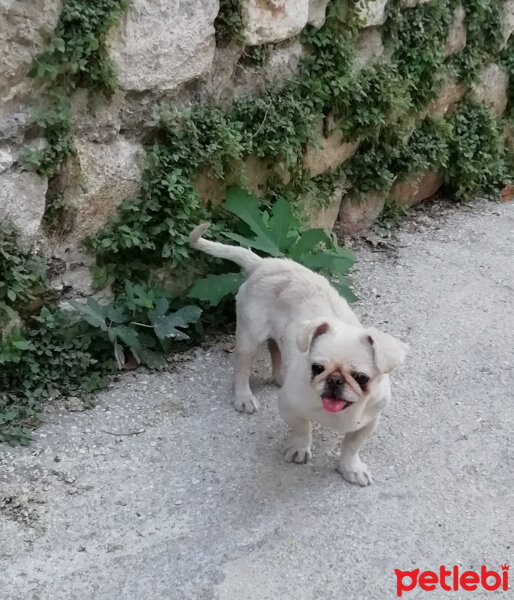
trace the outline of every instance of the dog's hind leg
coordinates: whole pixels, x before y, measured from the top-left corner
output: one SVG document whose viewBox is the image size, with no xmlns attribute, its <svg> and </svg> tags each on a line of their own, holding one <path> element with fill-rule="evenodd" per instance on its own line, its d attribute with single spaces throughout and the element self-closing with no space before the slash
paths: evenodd
<svg viewBox="0 0 514 600">
<path fill-rule="evenodd" d="M 269 352 L 271 357 L 272 365 L 272 369 L 273 379 L 278 386 L 282 387 L 284 380 L 282 358 L 281 352 L 279 347 L 276 341 L 272 338 L 270 338 L 267 343 Z"/>
<path fill-rule="evenodd" d="M 236 328 L 236 340 L 234 358 L 234 407 L 241 412 L 252 413 L 259 409 L 259 404 L 256 398 L 252 394 L 249 383 L 249 379 L 252 361 L 259 347 L 260 341 L 253 338 L 248 330 L 242 326 L 238 321 Z"/>
</svg>

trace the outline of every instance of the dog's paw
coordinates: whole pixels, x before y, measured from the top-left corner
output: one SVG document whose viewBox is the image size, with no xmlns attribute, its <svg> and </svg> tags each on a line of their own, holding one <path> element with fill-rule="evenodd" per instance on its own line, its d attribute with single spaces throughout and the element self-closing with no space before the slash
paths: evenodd
<svg viewBox="0 0 514 600">
<path fill-rule="evenodd" d="M 310 447 L 300 447 L 296 445 L 288 445 L 284 451 L 284 456 L 286 461 L 299 464 L 303 464 L 307 463 L 310 459 L 312 455 Z"/>
<path fill-rule="evenodd" d="M 246 413 L 250 414 L 253 413 L 259 409 L 259 401 L 251 394 L 246 395 L 234 396 L 234 406 L 237 411 Z"/>
<path fill-rule="evenodd" d="M 282 370 L 275 370 L 277 371 L 273 371 L 273 380 L 275 384 L 279 387 L 283 387 L 282 386 L 284 382 L 284 378 Z"/>
<path fill-rule="evenodd" d="M 353 461 L 349 463 L 345 463 L 341 462 L 338 467 L 338 471 L 346 481 L 353 484 L 357 484 L 361 486 L 367 486 L 371 484 L 373 480 L 371 474 L 366 465 L 360 461 Z"/>
</svg>

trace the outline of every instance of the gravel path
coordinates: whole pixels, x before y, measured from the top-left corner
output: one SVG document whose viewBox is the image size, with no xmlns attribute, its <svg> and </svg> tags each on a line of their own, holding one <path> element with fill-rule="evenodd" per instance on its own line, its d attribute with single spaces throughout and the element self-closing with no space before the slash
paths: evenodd
<svg viewBox="0 0 514 600">
<path fill-rule="evenodd" d="M 57 406 L 49 411 L 30 448 L 0 447 L 0 599 L 5 600 L 187 600 L 191 599 L 248 600 L 388 600 L 396 597 L 395 569 L 438 569 L 441 564 L 477 570 L 483 563 L 498 571 L 502 563 L 512 563 L 514 496 L 514 324 L 513 309 L 514 204 L 479 204 L 435 217 L 414 216 L 400 231 L 396 253 L 360 248 L 354 277 L 361 299 L 355 308 L 365 323 L 380 326 L 411 344 L 409 358 L 393 380 L 393 401 L 362 453 L 376 480 L 368 489 L 349 485 L 335 472 L 340 440 L 333 433 L 315 429 L 313 461 L 307 466 L 284 464 L 280 450 L 287 431 L 277 412 L 275 388 L 270 385 L 267 358 L 263 353 L 256 368 L 254 386 L 263 409 L 256 415 L 239 415 L 230 406 L 230 356 L 222 350 L 223 342 L 193 352 L 193 358 L 170 372 L 155 374 L 140 372 L 123 375 L 100 398 L 95 410 L 74 413 Z M 436 591 L 434 598 L 488 598 L 491 594 L 480 589 L 474 593 Z M 417 588 L 403 598 L 424 598 L 428 595 Z"/>
</svg>

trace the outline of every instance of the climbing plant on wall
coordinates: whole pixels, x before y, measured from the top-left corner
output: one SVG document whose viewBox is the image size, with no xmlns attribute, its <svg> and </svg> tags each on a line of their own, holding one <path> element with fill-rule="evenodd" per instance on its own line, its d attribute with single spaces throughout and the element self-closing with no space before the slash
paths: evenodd
<svg viewBox="0 0 514 600">
<path fill-rule="evenodd" d="M 42 148 L 27 147 L 24 154 L 25 167 L 51 179 L 58 175 L 66 161 L 76 155 L 72 132 L 71 109 L 71 95 L 79 88 L 86 88 L 92 93 L 100 93 L 110 98 L 116 88 L 116 76 L 107 46 L 107 34 L 112 25 L 118 22 L 130 4 L 129 0 L 96 0 L 92 3 L 81 0 L 64 0 L 60 16 L 52 40 L 42 53 L 34 58 L 28 75 L 39 80 L 43 83 L 43 92 L 39 107 L 33 116 L 33 122 L 40 130 L 46 142 Z M 59 215 L 66 208 L 59 200 L 59 194 L 54 192 L 54 186 L 50 185 L 47 197 L 47 212 L 51 213 L 52 219 L 45 221 L 51 224 L 59 220 Z"/>
<path fill-rule="evenodd" d="M 192 223 L 211 210 L 201 206 L 193 185 L 196 174 L 210 167 L 221 180 L 236 171 L 244 175 L 243 160 L 250 155 L 280 163 L 288 172 L 286 179 L 277 177 L 270 181 L 269 200 L 285 197 L 295 204 L 309 191 L 323 206 L 343 175 L 358 196 L 369 189 L 388 189 L 396 177 L 435 162 L 431 152 L 445 148 L 437 166 L 444 168 L 449 145 L 453 148 L 453 156 L 471 151 L 464 139 L 454 138 L 451 118 L 441 129 L 434 144 L 412 143 L 406 146 L 409 134 L 416 130 L 413 140 L 425 136 L 432 125 L 416 124 L 415 115 L 437 96 L 445 74 L 454 72 L 457 62 L 445 59 L 445 45 L 458 3 L 454 0 L 434 0 L 406 10 L 400 1 L 391 0 L 385 30 L 385 38 L 389 56 L 357 72 L 353 67 L 355 41 L 359 31 L 359 19 L 353 2 L 332 2 L 328 5 L 326 22 L 322 28 L 306 27 L 301 38 L 307 53 L 300 63 L 298 73 L 283 85 L 236 101 L 228 110 L 199 105 L 192 108 L 166 110 L 154 135 L 154 144 L 149 147 L 150 167 L 144 172 L 141 198 L 124 203 L 109 225 L 90 238 L 89 245 L 103 268 L 129 277 L 136 257 L 152 262 L 171 259 L 173 267 L 179 267 L 189 260 L 186 234 Z M 344 141 L 360 140 L 361 144 L 355 158 L 334 171 L 312 179 L 303 167 L 302 158 L 305 147 L 319 142 L 319 125 L 328 123 L 328 116 Z M 466 9 L 466 25 L 471 29 L 467 60 L 474 68 L 499 47 L 498 0 L 480 0 L 474 7 Z M 490 180 L 470 178 L 458 169 L 446 174 L 450 189 L 468 193 L 492 189 L 498 182 L 499 165 L 506 158 L 501 153 L 487 156 L 495 164 L 483 171 Z M 242 43 L 239 2 L 224 2 L 218 22 L 218 32 L 223 38 Z M 486 118 L 486 111 L 479 114 L 464 103 L 458 114 L 470 110 L 469 120 L 487 119 L 481 131 L 483 141 L 488 134 L 489 146 L 496 146 L 500 137 L 500 124 Z M 484 25 L 484 32 L 476 26 L 480 19 Z M 143 219 L 137 217 L 137 206 L 142 211 Z"/>
</svg>

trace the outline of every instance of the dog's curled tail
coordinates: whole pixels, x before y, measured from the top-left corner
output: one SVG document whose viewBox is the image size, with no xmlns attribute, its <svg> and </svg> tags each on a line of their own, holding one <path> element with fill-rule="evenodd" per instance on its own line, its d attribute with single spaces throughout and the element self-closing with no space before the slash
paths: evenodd
<svg viewBox="0 0 514 600">
<path fill-rule="evenodd" d="M 190 246 L 213 256 L 229 260 L 239 265 L 242 269 L 245 276 L 248 277 L 261 263 L 263 259 L 248 249 L 237 246 L 233 246 L 212 241 L 207 240 L 202 237 L 209 227 L 211 223 L 202 223 L 195 228 L 190 234 L 189 238 L 190 242 Z"/>
</svg>

